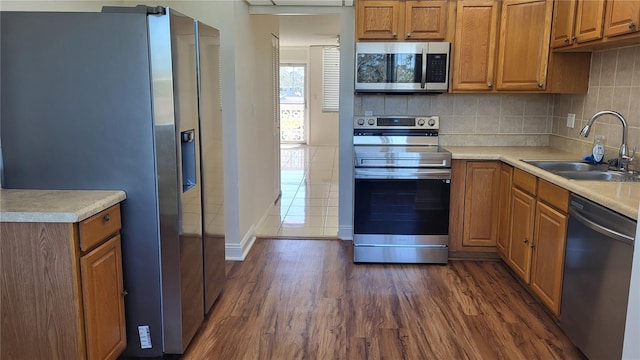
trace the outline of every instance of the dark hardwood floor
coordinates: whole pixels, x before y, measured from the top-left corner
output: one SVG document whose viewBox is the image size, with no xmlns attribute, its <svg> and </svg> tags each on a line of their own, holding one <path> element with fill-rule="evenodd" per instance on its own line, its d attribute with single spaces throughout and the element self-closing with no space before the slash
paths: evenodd
<svg viewBox="0 0 640 360">
<path fill-rule="evenodd" d="M 501 262 L 451 261 L 447 266 L 433 265 L 405 265 L 353 264 L 351 242 L 336 240 L 284 240 L 258 239 L 245 262 L 227 262 L 227 284 L 221 296 L 182 359 L 393 359 L 579 359 L 583 358 L 551 318 L 512 276 Z"/>
</svg>

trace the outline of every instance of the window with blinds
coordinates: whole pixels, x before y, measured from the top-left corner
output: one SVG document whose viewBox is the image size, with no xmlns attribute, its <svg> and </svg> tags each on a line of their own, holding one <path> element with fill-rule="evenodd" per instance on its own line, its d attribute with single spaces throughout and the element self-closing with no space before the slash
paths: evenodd
<svg viewBox="0 0 640 360">
<path fill-rule="evenodd" d="M 323 112 L 337 112 L 339 109 L 339 79 L 340 71 L 339 66 L 340 58 L 339 47 L 325 47 L 323 50 L 323 65 L 322 81 L 323 101 L 322 106 Z"/>
</svg>

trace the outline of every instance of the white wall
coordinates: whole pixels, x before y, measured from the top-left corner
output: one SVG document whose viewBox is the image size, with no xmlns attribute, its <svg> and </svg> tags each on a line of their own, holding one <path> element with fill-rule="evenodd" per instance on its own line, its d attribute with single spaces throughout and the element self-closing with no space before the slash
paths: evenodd
<svg viewBox="0 0 640 360">
<path fill-rule="evenodd" d="M 295 47 L 280 47 L 280 63 L 286 64 L 287 63 L 296 63 L 309 64 L 309 47 L 301 47 L 297 46 Z"/>
<path fill-rule="evenodd" d="M 83 12 L 81 11 L 91 12 L 100 11 L 103 5 L 112 6 L 121 6 L 124 4 L 124 0 L 110 0 L 96 1 L 86 0 L 64 1 L 55 1 L 51 0 L 39 1 L 21 0 L 17 1 L 13 0 L 0 0 L 0 10 L 5 11 L 50 11 L 73 12 Z"/>
<path fill-rule="evenodd" d="M 322 112 L 322 105 L 323 96 L 322 91 L 322 76 L 323 70 L 322 51 L 323 47 L 319 46 L 311 46 L 309 53 L 308 79 L 309 83 L 308 94 L 309 104 L 308 108 L 309 114 L 308 145 L 338 145 L 338 125 L 339 117 L 337 112 Z"/>
</svg>

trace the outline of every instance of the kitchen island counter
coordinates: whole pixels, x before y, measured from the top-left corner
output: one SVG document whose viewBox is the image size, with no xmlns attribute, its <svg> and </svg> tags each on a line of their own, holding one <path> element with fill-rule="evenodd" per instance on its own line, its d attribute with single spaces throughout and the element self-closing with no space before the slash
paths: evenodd
<svg viewBox="0 0 640 360">
<path fill-rule="evenodd" d="M 490 147 L 468 146 L 444 146 L 452 155 L 452 159 L 473 160 L 499 160 L 566 189 L 571 192 L 593 201 L 635 220 L 638 220 L 638 210 L 640 203 L 640 182 L 616 182 L 598 181 L 570 180 L 527 163 L 521 160 L 565 160 L 582 161 L 583 155 L 568 152 L 548 147 Z"/>
<path fill-rule="evenodd" d="M 95 190 L 34 190 L 12 189 L 0 189 L 0 222 L 30 222 L 53 223 L 72 223 L 79 222 L 126 199 L 125 191 L 116 190 L 111 191 Z"/>
</svg>

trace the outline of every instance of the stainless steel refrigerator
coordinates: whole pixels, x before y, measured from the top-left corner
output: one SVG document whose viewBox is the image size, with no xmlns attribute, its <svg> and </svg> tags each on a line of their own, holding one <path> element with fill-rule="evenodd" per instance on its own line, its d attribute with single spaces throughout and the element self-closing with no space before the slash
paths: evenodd
<svg viewBox="0 0 640 360">
<path fill-rule="evenodd" d="M 106 8 L 100 13 L 0 12 L 0 132 L 5 188 L 34 189 L 123 189 L 128 196 L 122 205 L 123 272 L 126 292 L 125 305 L 128 344 L 125 356 L 148 357 L 183 353 L 221 290 L 224 282 L 224 248 L 221 120 L 219 66 L 219 31 L 167 8 L 138 6 L 134 8 Z M 142 341 L 140 334 L 148 330 L 150 341 Z"/>
</svg>

